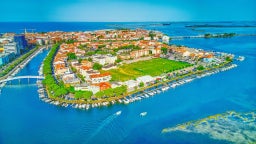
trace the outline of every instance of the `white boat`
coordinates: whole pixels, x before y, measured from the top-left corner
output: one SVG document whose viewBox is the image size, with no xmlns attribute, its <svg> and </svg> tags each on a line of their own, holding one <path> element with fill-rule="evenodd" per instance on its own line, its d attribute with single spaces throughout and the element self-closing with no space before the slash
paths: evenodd
<svg viewBox="0 0 256 144">
<path fill-rule="evenodd" d="M 146 116 L 147 114 L 147 112 L 144 112 L 140 113 L 140 116 Z"/>
<path fill-rule="evenodd" d="M 122 112 L 123 111 L 118 111 L 114 114 L 116 115 L 120 115 Z"/>
</svg>

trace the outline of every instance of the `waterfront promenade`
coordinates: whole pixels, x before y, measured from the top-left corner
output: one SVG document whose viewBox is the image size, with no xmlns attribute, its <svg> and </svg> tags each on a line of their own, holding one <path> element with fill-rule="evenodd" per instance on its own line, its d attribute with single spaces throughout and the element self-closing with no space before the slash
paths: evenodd
<svg viewBox="0 0 256 144">
<path fill-rule="evenodd" d="M 5 75 L 1 77 L 0 78 L 1 81 L 7 79 L 8 77 L 13 75 L 18 72 L 19 69 L 23 67 L 35 56 L 43 49 L 46 47 L 50 47 L 48 46 L 41 46 L 39 47 L 38 47 L 36 51 L 35 51 L 29 56 L 20 63 L 17 65 L 9 72 Z"/>
</svg>

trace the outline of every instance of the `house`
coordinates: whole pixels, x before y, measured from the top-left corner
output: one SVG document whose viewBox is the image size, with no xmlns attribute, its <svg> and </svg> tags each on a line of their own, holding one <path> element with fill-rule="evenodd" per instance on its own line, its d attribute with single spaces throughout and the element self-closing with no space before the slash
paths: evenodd
<svg viewBox="0 0 256 144">
<path fill-rule="evenodd" d="M 60 75 L 69 74 L 70 72 L 70 70 L 67 66 L 66 68 L 64 64 L 56 64 L 58 65 L 54 65 L 55 73 L 56 75 Z"/>
<path fill-rule="evenodd" d="M 82 84 L 80 85 L 75 85 L 74 88 L 76 91 L 80 91 L 78 90 L 83 91 L 92 91 L 93 93 L 94 94 L 95 94 L 100 91 L 100 87 L 95 85 Z"/>
<path fill-rule="evenodd" d="M 116 65 L 112 64 L 108 64 L 110 65 L 103 66 L 102 69 L 102 70 L 106 70 L 105 71 L 117 68 Z"/>
<path fill-rule="evenodd" d="M 138 50 L 130 52 L 130 56 L 133 58 L 138 58 L 144 56 L 149 55 L 149 50 L 147 49 L 140 49 L 142 50 Z"/>
<path fill-rule="evenodd" d="M 90 76 L 92 75 L 96 75 L 101 73 L 100 72 L 96 70 L 91 70 L 93 69 L 86 71 L 84 72 L 86 73 L 81 74 L 87 79 L 85 80 L 90 80 Z"/>
<path fill-rule="evenodd" d="M 106 61 L 105 57 L 103 56 L 93 56 L 93 58 L 92 58 L 94 63 L 98 63 L 102 65 L 105 65 Z"/>
<path fill-rule="evenodd" d="M 144 76 L 142 76 L 137 78 L 136 81 L 139 83 L 143 82 L 145 85 L 149 85 L 151 83 L 155 81 L 155 80 L 152 76 L 148 75 Z"/>
<path fill-rule="evenodd" d="M 68 86 L 73 86 L 79 84 L 80 84 L 80 80 L 76 77 L 74 73 L 70 74 L 67 74 L 63 75 L 62 79 L 65 85 Z"/>
<path fill-rule="evenodd" d="M 111 88 L 111 84 L 108 82 L 102 82 L 96 85 L 98 85 L 100 89 L 100 91 L 101 91 Z"/>
<path fill-rule="evenodd" d="M 79 71 L 81 75 L 83 75 L 85 78 L 88 74 L 87 71 L 92 70 L 91 67 L 85 66 L 81 66 L 80 69 L 80 71 Z"/>
<path fill-rule="evenodd" d="M 92 67 L 93 65 L 93 63 L 87 60 L 82 60 L 81 63 L 83 66 Z"/>
<path fill-rule="evenodd" d="M 114 64 L 117 59 L 117 56 L 114 56 L 110 54 L 106 55 L 98 55 L 93 57 L 93 62 L 98 63 L 102 65 L 109 64 Z"/>
<path fill-rule="evenodd" d="M 123 82 L 124 83 L 122 84 L 127 86 L 127 91 L 129 92 L 135 90 L 139 85 L 139 83 L 137 81 L 133 80 L 130 80 Z"/>
<path fill-rule="evenodd" d="M 111 80 L 111 76 L 110 73 L 106 72 L 106 73 L 91 75 L 90 74 L 90 79 L 93 84 L 104 82 L 107 82 Z"/>
<path fill-rule="evenodd" d="M 105 56 L 106 60 L 105 60 L 107 64 L 114 64 L 117 59 L 117 56 L 114 56 L 110 54 L 109 54 Z"/>
<path fill-rule="evenodd" d="M 122 86 L 122 82 L 111 82 L 111 87 L 114 88 Z"/>
<path fill-rule="evenodd" d="M 213 61 L 214 60 L 213 55 L 209 54 L 203 58 L 203 62 L 209 63 Z"/>
</svg>

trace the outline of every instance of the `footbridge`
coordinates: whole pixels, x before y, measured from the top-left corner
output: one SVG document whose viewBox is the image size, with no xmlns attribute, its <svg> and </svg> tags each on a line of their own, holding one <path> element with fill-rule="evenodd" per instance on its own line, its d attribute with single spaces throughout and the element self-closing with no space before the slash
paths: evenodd
<svg viewBox="0 0 256 144">
<path fill-rule="evenodd" d="M 38 76 L 26 75 L 28 76 L 23 76 L 9 77 L 6 79 L 0 80 L 0 83 L 8 82 L 9 81 L 16 80 L 19 79 L 17 80 L 24 79 L 40 79 L 41 80 L 45 78 L 42 76 Z"/>
</svg>

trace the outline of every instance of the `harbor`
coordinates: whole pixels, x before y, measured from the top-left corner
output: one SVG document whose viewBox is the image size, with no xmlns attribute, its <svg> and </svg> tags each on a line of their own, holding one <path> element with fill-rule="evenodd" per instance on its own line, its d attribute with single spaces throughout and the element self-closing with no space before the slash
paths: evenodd
<svg viewBox="0 0 256 144">
<path fill-rule="evenodd" d="M 41 80 L 37 81 L 39 98 L 43 101 L 50 104 L 58 106 L 76 108 L 74 109 L 79 109 L 88 110 L 92 108 L 103 107 L 105 107 L 116 104 L 128 104 L 145 99 L 153 97 L 161 93 L 163 93 L 169 90 L 170 89 L 174 89 L 179 86 L 189 83 L 197 79 L 198 79 L 215 74 L 229 70 L 237 67 L 237 64 L 228 64 L 230 65 L 217 69 L 211 70 L 201 74 L 188 76 L 182 79 L 175 81 L 168 82 L 160 85 L 149 88 L 143 91 L 140 91 L 131 95 L 126 96 L 122 98 L 110 101 L 107 101 L 95 103 L 84 103 L 80 104 L 76 103 L 63 102 L 56 100 L 52 100 L 52 99 L 48 97 L 46 90 L 43 85 Z M 42 64 L 39 69 L 38 73 L 42 75 Z"/>
</svg>

